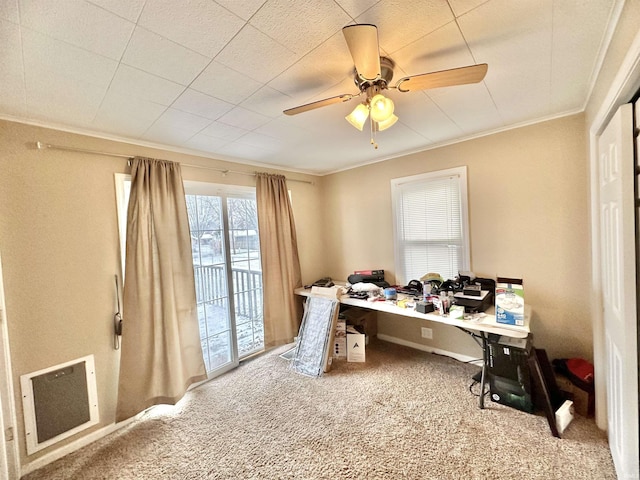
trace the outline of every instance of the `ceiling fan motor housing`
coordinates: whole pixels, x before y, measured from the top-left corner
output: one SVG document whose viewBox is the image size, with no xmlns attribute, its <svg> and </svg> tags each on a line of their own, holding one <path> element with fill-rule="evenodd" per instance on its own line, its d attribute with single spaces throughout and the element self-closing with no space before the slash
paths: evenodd
<svg viewBox="0 0 640 480">
<path fill-rule="evenodd" d="M 393 71 L 395 64 L 389 57 L 380 57 L 380 65 L 381 69 L 380 76 L 372 81 L 364 78 L 359 75 L 356 69 L 354 69 L 354 82 L 358 87 L 360 91 L 364 92 L 371 87 L 374 86 L 378 87 L 378 91 L 376 93 L 387 88 L 393 77 Z"/>
</svg>

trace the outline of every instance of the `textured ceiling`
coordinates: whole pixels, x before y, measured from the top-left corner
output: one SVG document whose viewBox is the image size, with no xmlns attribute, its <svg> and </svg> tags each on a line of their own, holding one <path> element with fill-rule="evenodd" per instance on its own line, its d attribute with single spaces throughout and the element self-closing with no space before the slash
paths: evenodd
<svg viewBox="0 0 640 480">
<path fill-rule="evenodd" d="M 618 0 L 265 0 L 0 0 L 0 113 L 2 117 L 216 158 L 320 174 L 340 170 L 525 123 L 583 110 L 602 58 Z M 482 83 L 406 93 L 386 90 L 395 103 L 399 123 L 376 135 L 379 149 L 371 147 L 369 130 L 357 131 L 342 118 L 358 104 L 356 99 L 293 116 L 283 116 L 282 110 L 343 93 L 359 93 L 353 81 L 353 62 L 340 29 L 356 22 L 377 24 L 381 53 L 395 60 L 394 78 L 480 63 L 490 65 Z"/>
</svg>

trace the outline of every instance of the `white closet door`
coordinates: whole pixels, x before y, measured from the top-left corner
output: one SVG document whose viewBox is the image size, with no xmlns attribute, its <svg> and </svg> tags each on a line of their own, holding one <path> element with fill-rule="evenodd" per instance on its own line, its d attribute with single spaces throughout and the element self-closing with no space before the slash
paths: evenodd
<svg viewBox="0 0 640 480">
<path fill-rule="evenodd" d="M 598 140 L 598 171 L 601 244 L 600 267 L 601 274 L 605 340 L 608 432 L 610 447 L 618 478 L 636 478 L 638 471 L 638 380 L 637 343 L 635 231 L 635 202 L 634 187 L 635 165 L 633 154 L 633 109 L 629 103 L 620 107 Z"/>
</svg>

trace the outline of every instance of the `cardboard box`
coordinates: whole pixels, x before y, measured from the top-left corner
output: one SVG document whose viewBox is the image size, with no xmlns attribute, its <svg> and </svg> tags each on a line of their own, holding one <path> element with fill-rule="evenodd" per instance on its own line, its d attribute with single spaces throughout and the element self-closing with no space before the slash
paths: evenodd
<svg viewBox="0 0 640 480">
<path fill-rule="evenodd" d="M 371 337 L 375 336 L 377 333 L 377 312 L 356 307 L 348 307 L 340 313 L 345 317 L 347 324 L 363 328 L 363 333 Z"/>
<path fill-rule="evenodd" d="M 524 291 L 521 279 L 514 279 L 498 277 L 496 284 L 495 297 L 495 304 L 496 322 L 502 324 L 514 325 L 519 326 L 524 326 Z"/>
<path fill-rule="evenodd" d="M 354 327 L 350 326 L 347 329 L 346 343 L 347 345 L 347 362 L 365 362 L 366 356 L 365 357 L 366 335 L 357 331 Z"/>
<path fill-rule="evenodd" d="M 594 393 L 583 390 L 574 384 L 566 377 L 556 373 L 556 381 L 559 389 L 565 392 L 569 398 L 569 399 L 573 401 L 573 408 L 575 412 L 584 417 L 589 417 L 594 415 L 595 411 L 595 398 Z"/>
</svg>

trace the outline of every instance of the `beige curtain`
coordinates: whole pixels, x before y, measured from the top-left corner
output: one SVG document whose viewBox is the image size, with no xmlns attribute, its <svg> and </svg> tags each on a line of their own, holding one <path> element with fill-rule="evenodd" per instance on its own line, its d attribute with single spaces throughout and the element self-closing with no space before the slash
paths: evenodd
<svg viewBox="0 0 640 480">
<path fill-rule="evenodd" d="M 259 173 L 256 180 L 256 197 L 262 266 L 265 348 L 292 342 L 298 332 L 300 313 L 293 290 L 301 285 L 301 277 L 294 218 L 284 176 Z"/>
<path fill-rule="evenodd" d="M 179 164 L 158 160 L 136 157 L 131 166 L 132 183 L 128 210 L 125 277 L 123 300 L 123 330 L 116 421 L 122 421 L 156 404 L 175 404 L 184 394 L 190 384 L 206 379 L 206 374 L 200 340 L 196 305 L 194 275 L 189 228 L 184 189 Z"/>
</svg>

